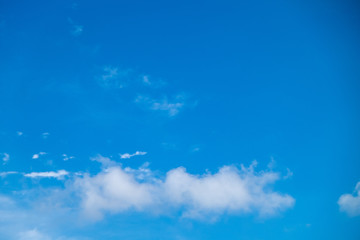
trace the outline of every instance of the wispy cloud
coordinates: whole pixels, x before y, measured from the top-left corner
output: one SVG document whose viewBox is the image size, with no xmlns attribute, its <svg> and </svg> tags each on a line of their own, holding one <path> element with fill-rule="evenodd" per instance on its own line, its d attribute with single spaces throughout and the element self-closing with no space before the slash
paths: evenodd
<svg viewBox="0 0 360 240">
<path fill-rule="evenodd" d="M 25 177 L 34 178 L 52 178 L 63 179 L 64 176 L 69 175 L 69 172 L 68 172 L 64 170 L 59 170 L 56 172 L 52 171 L 46 172 L 33 172 L 26 174 L 24 174 Z"/>
<path fill-rule="evenodd" d="M 135 70 L 130 68 L 126 68 L 115 66 L 106 66 L 102 68 L 102 73 L 97 76 L 96 78 L 100 86 L 109 89 L 120 89 L 128 86 L 142 87 L 146 86 L 144 87 L 158 88 L 166 84 L 166 82 L 160 79 L 156 78 L 150 77 L 150 75 L 141 73 Z"/>
<path fill-rule="evenodd" d="M 153 83 L 150 81 L 150 77 L 147 75 L 143 75 L 142 80 L 143 78 L 143 83 L 146 85 L 150 85 Z"/>
<path fill-rule="evenodd" d="M 23 240 L 50 240 L 52 239 L 48 236 L 42 233 L 35 228 L 30 230 L 18 233 L 18 239 Z"/>
<path fill-rule="evenodd" d="M 116 162 L 111 160 L 110 158 L 104 157 L 102 155 L 98 155 L 89 159 L 92 161 L 95 161 L 101 163 L 101 164 L 103 168 L 107 168 L 109 167 L 116 166 L 117 164 Z"/>
<path fill-rule="evenodd" d="M 20 174 L 16 171 L 9 171 L 5 172 L 0 172 L 0 177 L 5 177 L 9 175 L 16 174 Z"/>
<path fill-rule="evenodd" d="M 337 203 L 338 203 L 339 207 L 340 207 L 340 211 L 347 213 L 350 216 L 359 216 L 360 214 L 360 181 L 356 184 L 353 194 L 345 194 L 341 195 Z"/>
<path fill-rule="evenodd" d="M 101 87 L 112 89 L 111 88 L 117 89 L 125 87 L 128 83 L 134 80 L 134 71 L 131 69 L 121 69 L 117 67 L 111 66 L 107 66 L 103 68 L 103 73 L 98 77 L 98 81 Z"/>
<path fill-rule="evenodd" d="M 70 18 L 68 18 L 68 22 L 70 23 L 71 27 L 71 31 L 70 31 L 73 36 L 80 36 L 83 32 L 83 28 L 85 28 L 81 25 L 77 24 Z"/>
<path fill-rule="evenodd" d="M 145 86 L 151 87 L 154 88 L 158 88 L 163 86 L 166 85 L 166 82 L 160 79 L 155 79 L 153 78 L 149 75 L 142 74 L 141 76 L 140 74 L 140 79 L 142 80 L 142 84 Z"/>
<path fill-rule="evenodd" d="M 176 115 L 180 112 L 180 110 L 184 108 L 186 99 L 185 95 L 181 94 L 174 96 L 170 101 L 167 96 L 161 99 L 155 99 L 148 97 L 140 95 L 135 99 L 135 102 L 140 105 L 145 107 L 147 109 L 155 111 L 161 111 L 166 112 L 168 116 L 172 117 Z"/>
<path fill-rule="evenodd" d="M 69 156 L 66 154 L 62 154 L 62 157 L 64 161 L 67 161 L 72 159 L 76 157 L 72 156 Z"/>
<path fill-rule="evenodd" d="M 7 163 L 10 159 L 10 155 L 7 153 L 0 153 L 0 156 L 3 162 L 3 164 Z"/>
<path fill-rule="evenodd" d="M 137 151 L 135 153 L 131 154 L 128 153 L 120 154 L 120 158 L 122 159 L 126 159 L 136 156 L 143 155 L 147 154 L 147 152 Z"/>
<path fill-rule="evenodd" d="M 46 132 L 42 133 L 42 135 L 43 139 L 47 139 L 50 135 L 50 133 L 49 132 Z"/>
<path fill-rule="evenodd" d="M 16 132 L 17 136 L 22 136 L 23 134 L 23 132 L 19 131 Z"/>
<path fill-rule="evenodd" d="M 293 173 L 289 168 L 285 169 L 287 170 L 287 173 L 284 177 L 284 179 L 287 179 L 292 177 L 293 175 Z"/>
</svg>

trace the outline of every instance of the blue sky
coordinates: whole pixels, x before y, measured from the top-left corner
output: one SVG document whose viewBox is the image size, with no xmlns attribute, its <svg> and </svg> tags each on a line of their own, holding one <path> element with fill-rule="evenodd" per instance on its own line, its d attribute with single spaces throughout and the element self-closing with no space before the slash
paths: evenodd
<svg viewBox="0 0 360 240">
<path fill-rule="evenodd" d="M 68 240 L 131 239 L 360 239 L 360 211 L 360 83 L 360 8 L 356 1 L 114 1 L 0 1 L 0 239 Z"/>
</svg>

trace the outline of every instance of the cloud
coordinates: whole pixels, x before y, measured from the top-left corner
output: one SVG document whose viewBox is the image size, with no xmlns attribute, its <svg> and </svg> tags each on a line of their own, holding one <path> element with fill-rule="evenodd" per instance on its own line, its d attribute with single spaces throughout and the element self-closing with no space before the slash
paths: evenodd
<svg viewBox="0 0 360 240">
<path fill-rule="evenodd" d="M 52 171 L 46 172 L 33 172 L 26 174 L 24 174 L 25 177 L 34 178 L 52 178 L 63 179 L 64 177 L 65 176 L 69 174 L 70 173 L 64 170 L 59 170 L 56 172 Z"/>
<path fill-rule="evenodd" d="M 50 133 L 49 132 L 46 132 L 42 133 L 42 135 L 43 139 L 47 139 L 49 137 Z"/>
<path fill-rule="evenodd" d="M 160 111 L 167 112 L 168 116 L 172 117 L 178 114 L 183 107 L 184 109 L 186 97 L 180 94 L 176 96 L 171 100 L 168 100 L 167 96 L 162 99 L 155 99 L 148 97 L 140 95 L 135 99 L 135 102 L 142 105 L 149 110 Z"/>
<path fill-rule="evenodd" d="M 40 152 L 36 154 L 33 154 L 32 159 L 38 159 L 39 157 L 48 154 L 45 152 Z"/>
<path fill-rule="evenodd" d="M 80 36 L 83 32 L 83 28 L 85 28 L 81 25 L 77 24 L 70 18 L 68 18 L 68 22 L 70 23 L 71 27 L 71 31 L 70 31 L 72 35 L 78 37 L 76 36 Z"/>
<path fill-rule="evenodd" d="M 20 240 L 50 240 L 52 239 L 48 236 L 40 232 L 36 229 L 32 229 L 24 232 L 20 232 L 18 236 Z"/>
<path fill-rule="evenodd" d="M 338 203 L 339 207 L 340 207 L 340 211 L 347 213 L 348 215 L 353 217 L 355 216 L 359 216 L 360 214 L 360 180 L 356 185 L 354 190 L 354 194 L 345 194 L 341 195 L 337 203 Z"/>
<path fill-rule="evenodd" d="M 134 69 L 128 68 L 124 68 L 113 66 L 106 66 L 102 68 L 103 73 L 96 77 L 100 86 L 104 88 L 111 89 L 119 89 L 123 88 L 127 86 L 145 87 L 158 88 L 166 84 L 167 83 L 160 79 L 155 79 L 146 74 L 140 73 Z"/>
<path fill-rule="evenodd" d="M 14 174 L 18 174 L 18 172 L 14 171 L 8 171 L 6 172 L 0 172 L 0 177 L 6 177 L 8 175 Z"/>
<path fill-rule="evenodd" d="M 102 155 L 98 155 L 89 159 L 92 161 L 95 161 L 101 163 L 102 167 L 107 168 L 105 167 L 109 167 L 116 166 L 117 164 L 116 162 L 111 160 L 110 158 L 104 157 Z"/>
<path fill-rule="evenodd" d="M 149 87 L 155 88 L 159 88 L 167 84 L 166 83 L 166 82 L 160 79 L 154 79 L 148 75 L 142 74 L 140 74 L 139 77 L 139 79 L 141 79 L 143 85 Z"/>
<path fill-rule="evenodd" d="M 76 157 L 72 156 L 69 156 L 66 154 L 62 154 L 63 160 L 63 161 L 67 161 Z"/>
<path fill-rule="evenodd" d="M 23 134 L 23 132 L 19 131 L 18 131 L 15 133 L 19 136 L 22 136 Z"/>
<path fill-rule="evenodd" d="M 76 213 L 70 211 L 68 207 L 64 207 L 62 204 L 68 196 L 65 192 L 58 189 L 48 188 L 45 190 L 41 188 L 35 188 L 31 189 L 25 189 L 20 192 L 14 191 L 8 196 L 4 196 L 0 195 L 0 239 L 15 240 L 81 240 L 89 240 L 88 238 L 72 237 L 63 235 L 60 233 L 65 233 L 77 225 Z"/>
<path fill-rule="evenodd" d="M 287 170 L 287 173 L 284 177 L 284 179 L 287 179 L 292 177 L 293 175 L 293 173 L 289 168 L 285 169 Z"/>
<path fill-rule="evenodd" d="M 107 66 L 103 68 L 103 74 L 97 78 L 99 83 L 103 88 L 114 89 L 124 88 L 128 83 L 136 79 L 136 75 L 132 69 L 121 69 L 117 67 L 111 66 Z"/>
<path fill-rule="evenodd" d="M 82 34 L 83 30 L 83 26 L 81 25 L 73 25 L 73 27 L 72 31 L 71 31 L 74 36 L 80 36 Z"/>
<path fill-rule="evenodd" d="M 215 219 L 224 214 L 233 214 L 237 215 L 255 213 L 262 217 L 273 216 L 293 206 L 296 201 L 291 196 L 273 191 L 270 186 L 280 179 L 279 174 L 271 171 L 254 172 L 255 163 L 247 168 L 242 165 L 240 169 L 234 166 L 223 166 L 216 174 L 206 173 L 202 175 L 194 175 L 187 172 L 185 168 L 181 167 L 168 171 L 165 176 L 155 176 L 154 172 L 144 166 L 139 169 L 123 168 L 119 166 L 112 166 L 104 169 L 95 176 L 85 175 L 76 179 L 75 186 L 81 197 L 81 205 L 85 214 L 93 219 L 101 219 L 104 213 L 110 213 L 114 214 L 126 211 L 134 211 L 156 213 L 167 213 L 173 211 L 180 211 L 182 217 L 200 219 Z M 108 158 L 106 162 L 112 162 Z M 105 157 L 100 160 L 104 162 Z"/>
<path fill-rule="evenodd" d="M 148 75 L 144 75 L 143 78 L 143 83 L 146 85 L 151 85 L 152 84 Z"/>
<path fill-rule="evenodd" d="M 0 155 L 4 164 L 10 160 L 10 155 L 7 153 L 0 153 Z"/>
<path fill-rule="evenodd" d="M 136 156 L 141 155 L 145 155 L 148 153 L 146 152 L 136 151 L 135 153 L 131 154 L 127 153 L 123 154 L 120 154 L 120 158 L 122 159 L 126 159 Z"/>
</svg>

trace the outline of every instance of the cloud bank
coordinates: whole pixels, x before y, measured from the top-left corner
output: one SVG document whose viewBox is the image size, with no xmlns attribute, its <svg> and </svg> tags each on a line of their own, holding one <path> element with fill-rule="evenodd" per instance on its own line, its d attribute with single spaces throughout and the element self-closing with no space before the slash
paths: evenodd
<svg viewBox="0 0 360 240">
<path fill-rule="evenodd" d="M 347 213 L 348 215 L 353 217 L 355 216 L 359 216 L 360 214 L 360 180 L 356 185 L 354 190 L 354 194 L 345 194 L 341 195 L 338 201 L 338 204 L 340 208 L 340 211 Z"/>
<path fill-rule="evenodd" d="M 87 174 L 75 180 L 75 187 L 81 199 L 81 207 L 86 215 L 95 220 L 101 219 L 105 213 L 117 214 L 127 211 L 134 211 L 161 214 L 167 214 L 172 211 L 180 212 L 181 217 L 199 219 L 215 219 L 224 214 L 232 214 L 237 215 L 254 213 L 261 217 L 273 216 L 292 207 L 295 202 L 294 198 L 286 194 L 275 192 L 270 186 L 280 179 L 280 174 L 270 171 L 254 172 L 255 162 L 249 167 L 223 166 L 215 174 L 207 173 L 200 175 L 194 175 L 187 172 L 185 168 L 181 167 L 168 171 L 165 176 L 158 176 L 145 166 L 139 169 L 123 168 L 118 165 L 105 168 L 99 173 L 93 176 Z M 107 158 L 102 157 L 102 162 L 113 162 Z"/>
</svg>

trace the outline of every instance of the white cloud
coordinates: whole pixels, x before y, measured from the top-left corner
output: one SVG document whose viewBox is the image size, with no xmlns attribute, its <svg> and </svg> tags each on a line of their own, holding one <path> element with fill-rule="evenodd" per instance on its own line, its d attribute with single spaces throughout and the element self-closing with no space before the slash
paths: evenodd
<svg viewBox="0 0 360 240">
<path fill-rule="evenodd" d="M 19 131 L 18 131 L 15 133 L 19 136 L 22 136 L 23 134 L 23 132 Z"/>
<path fill-rule="evenodd" d="M 48 236 L 40 232 L 36 229 L 32 229 L 24 232 L 20 232 L 18 236 L 20 240 L 50 240 L 52 239 Z"/>
<path fill-rule="evenodd" d="M 63 179 L 64 177 L 65 176 L 69 174 L 67 171 L 63 170 L 59 170 L 56 172 L 52 171 L 46 172 L 33 172 L 26 174 L 24 174 L 25 177 L 34 178 L 52 178 Z"/>
<path fill-rule="evenodd" d="M 143 79 L 142 77 L 143 81 L 143 83 L 146 85 L 151 85 L 152 84 L 150 80 L 148 75 L 143 75 Z"/>
<path fill-rule="evenodd" d="M 196 152 L 200 151 L 200 148 L 198 147 L 194 147 L 192 150 L 192 152 Z"/>
<path fill-rule="evenodd" d="M 6 172 L 0 172 L 0 177 L 6 177 L 8 175 L 14 174 L 18 174 L 18 172 L 14 171 L 8 171 Z"/>
<path fill-rule="evenodd" d="M 48 154 L 45 152 L 40 152 L 36 154 L 33 154 L 32 159 L 38 159 L 39 157 Z"/>
<path fill-rule="evenodd" d="M 68 22 L 70 23 L 71 27 L 71 34 L 74 36 L 80 36 L 83 32 L 83 26 L 75 23 L 71 18 L 68 18 Z"/>
<path fill-rule="evenodd" d="M 154 79 L 152 78 L 148 75 L 140 74 L 139 77 L 141 80 L 143 84 L 144 85 L 148 87 L 157 88 L 159 88 L 167 84 L 166 83 L 166 82 L 160 79 Z"/>
<path fill-rule="evenodd" d="M 114 161 L 110 160 L 110 158 L 104 157 L 100 155 L 98 155 L 95 157 L 90 158 L 91 161 L 95 161 L 101 163 L 102 167 L 106 168 L 109 167 L 115 166 L 118 164 Z"/>
<path fill-rule="evenodd" d="M 287 170 L 287 173 L 284 177 L 284 179 L 287 179 L 292 177 L 293 175 L 293 173 L 289 168 L 285 169 Z"/>
<path fill-rule="evenodd" d="M 62 154 L 63 160 L 63 161 L 67 161 L 72 159 L 76 157 L 72 156 L 69 156 L 66 154 Z"/>
<path fill-rule="evenodd" d="M 135 102 L 144 106 L 148 109 L 157 111 L 161 111 L 165 112 L 171 117 L 176 116 L 185 105 L 185 96 L 183 95 L 178 95 L 171 100 L 168 100 L 167 96 L 162 99 L 154 99 L 147 97 L 139 95 L 135 100 Z"/>
<path fill-rule="evenodd" d="M 81 25 L 73 25 L 72 34 L 75 36 L 80 36 L 82 34 L 83 30 L 83 26 Z"/>
<path fill-rule="evenodd" d="M 345 212 L 350 216 L 359 216 L 360 214 L 360 180 L 356 185 L 354 190 L 354 194 L 345 194 L 341 195 L 338 201 L 338 204 L 340 208 L 340 211 Z"/>
<path fill-rule="evenodd" d="M 203 175 L 194 175 L 187 172 L 185 168 L 181 167 L 171 170 L 163 177 L 156 177 L 152 171 L 144 166 L 137 170 L 129 168 L 124 169 L 120 166 L 112 166 L 104 169 L 98 174 L 94 176 L 87 175 L 77 178 L 75 185 L 82 197 L 82 206 L 86 214 L 94 219 L 100 219 L 105 212 L 118 213 L 130 210 L 157 213 L 168 213 L 170 209 L 182 211 L 182 217 L 204 219 L 214 219 L 223 214 L 234 214 L 255 213 L 263 217 L 275 215 L 293 206 L 296 201 L 291 196 L 273 191 L 270 186 L 281 178 L 279 174 L 271 171 L 254 172 L 255 163 L 248 168 L 241 165 L 240 169 L 234 166 L 224 166 L 215 174 L 207 173 Z"/>
<path fill-rule="evenodd" d="M 144 155 L 148 153 L 146 152 L 136 151 L 135 153 L 131 154 L 128 153 L 120 154 L 120 158 L 122 159 L 126 159 L 136 156 L 140 155 Z"/>
<path fill-rule="evenodd" d="M 44 132 L 43 134 L 42 132 L 42 137 L 45 139 L 47 139 L 50 134 L 49 132 Z"/>
<path fill-rule="evenodd" d="M 96 77 L 97 80 L 100 86 L 104 88 L 111 89 L 119 89 L 123 88 L 127 86 L 144 86 L 154 88 L 158 88 L 166 84 L 163 80 L 159 79 L 150 78 L 150 76 L 146 74 L 142 74 L 135 70 L 130 68 L 124 68 L 113 66 L 106 66 L 102 68 L 103 73 Z"/>
<path fill-rule="evenodd" d="M 0 155 L 2 158 L 2 162 L 3 160 L 4 164 L 10 160 L 10 155 L 7 153 L 1 153 Z"/>
<path fill-rule="evenodd" d="M 109 67 L 104 67 L 104 70 L 103 68 L 104 73 L 101 77 L 103 81 L 106 81 L 107 80 L 116 78 L 118 75 L 118 70 L 120 70 L 116 67 L 107 66 Z"/>
<path fill-rule="evenodd" d="M 107 66 L 103 68 L 103 74 L 97 78 L 99 83 L 103 88 L 114 89 L 124 88 L 128 83 L 135 80 L 136 76 L 136 75 L 132 69 L 121 69 L 117 67 L 109 66 Z"/>
</svg>

